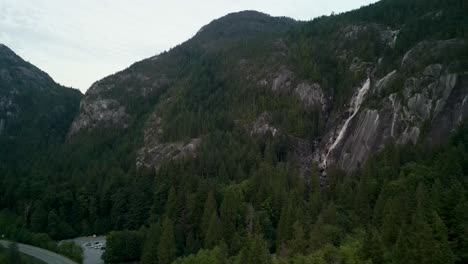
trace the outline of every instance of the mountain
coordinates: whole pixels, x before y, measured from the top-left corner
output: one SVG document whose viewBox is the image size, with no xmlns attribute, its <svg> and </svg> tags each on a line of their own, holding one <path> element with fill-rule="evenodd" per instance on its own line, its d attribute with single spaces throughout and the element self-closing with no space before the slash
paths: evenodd
<svg viewBox="0 0 468 264">
<path fill-rule="evenodd" d="M 83 235 L 108 234 L 104 258 L 105 262 L 181 263 L 464 263 L 468 260 L 466 235 L 468 218 L 467 186 L 468 164 L 468 29 L 467 2 L 462 0 L 382 0 L 377 3 L 338 15 L 325 16 L 306 22 L 249 11 L 234 13 L 215 20 L 201 29 L 194 37 L 168 51 L 136 63 L 123 70 L 94 83 L 81 100 L 76 115 L 66 115 L 57 144 L 36 153 L 31 165 L 19 171 L 17 163 L 0 167 L 0 209 L 0 231 L 25 242 L 35 243 L 52 238 L 60 239 Z"/>
<path fill-rule="evenodd" d="M 24 156 L 25 152 L 32 151 L 54 144 L 63 142 L 72 121 L 77 112 L 82 94 L 77 90 L 64 87 L 54 82 L 50 76 L 33 65 L 25 61 L 4 45 L 0 44 L 0 142 L 2 146 L 1 159 L 8 158 L 10 163 L 15 161 L 14 153 Z"/>
<path fill-rule="evenodd" d="M 78 118 L 74 121 L 70 135 L 83 131 L 108 127 L 129 129 L 136 122 L 145 122 L 142 133 L 144 137 L 136 162 L 140 165 L 158 167 L 164 158 L 189 156 L 200 143 L 202 137 L 214 129 L 229 130 L 233 127 L 265 127 L 269 131 L 279 131 L 273 136 L 289 138 L 290 160 L 296 162 L 303 173 L 309 173 L 312 162 L 317 162 L 322 170 L 332 165 L 351 172 L 364 164 L 368 157 L 392 142 L 399 144 L 415 144 L 419 141 L 427 141 L 431 144 L 445 143 L 450 133 L 467 117 L 466 58 L 467 43 L 459 30 L 463 27 L 450 25 L 453 17 L 461 17 L 462 13 L 449 4 L 445 5 L 433 1 L 404 5 L 398 1 L 382 1 L 377 4 L 338 16 L 320 18 L 308 23 L 297 22 L 286 18 L 274 18 L 264 14 L 249 11 L 232 14 L 214 21 L 201 29 L 194 38 L 168 52 L 135 64 L 128 69 L 95 83 L 85 96 Z M 412 9 L 417 10 L 408 21 L 372 14 L 384 10 L 395 10 L 401 6 L 406 19 Z M 212 117 L 215 111 L 225 124 L 203 124 L 207 128 L 197 127 Z M 277 101 L 279 97 L 285 100 L 278 105 L 255 105 L 255 99 Z M 426 24 L 434 25 L 428 29 L 420 30 Z M 251 101 L 234 102 L 240 98 Z M 224 105 L 213 105 L 222 101 Z M 183 109 L 171 110 L 176 106 Z"/>
</svg>

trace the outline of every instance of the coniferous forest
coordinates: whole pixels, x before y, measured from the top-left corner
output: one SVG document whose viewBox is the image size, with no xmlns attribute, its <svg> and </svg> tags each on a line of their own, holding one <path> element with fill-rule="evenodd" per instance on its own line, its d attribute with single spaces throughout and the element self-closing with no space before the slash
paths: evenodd
<svg viewBox="0 0 468 264">
<path fill-rule="evenodd" d="M 52 79 L 42 78 L 36 87 L 50 87 L 50 93 L 39 93 L 30 80 L 6 81 L 0 78 L 0 120 L 8 120 L 1 100 L 11 86 L 20 91 L 16 120 L 0 130 L 0 235 L 12 240 L 45 248 L 82 261 L 82 252 L 72 244 L 57 245 L 56 241 L 95 234 L 108 236 L 103 258 L 106 263 L 181 264 L 209 263 L 378 264 L 468 263 L 468 123 L 461 117 L 454 128 L 434 126 L 448 133 L 434 134 L 433 123 L 444 110 L 431 112 L 418 125 L 418 139 L 406 144 L 390 136 L 377 148 L 367 147 L 366 142 L 356 142 L 372 150 L 367 159 L 350 171 L 336 163 L 323 169 L 318 159 L 307 160 L 307 170 L 301 171 L 296 162 L 296 142 L 306 142 L 309 147 L 326 137 L 329 130 L 338 130 L 340 121 L 354 116 L 346 110 L 355 90 L 369 75 L 373 85 L 396 68 L 399 75 L 391 80 L 383 92 L 368 93 L 359 110 L 383 108 L 387 103 L 380 99 L 391 94 L 403 101 L 416 76 L 427 76 L 427 66 L 437 64 L 448 74 L 457 74 L 456 99 L 465 97 L 468 85 L 468 2 L 464 0 L 382 0 L 374 4 L 346 13 L 320 17 L 308 22 L 300 22 L 247 12 L 219 19 L 206 26 L 192 39 L 160 55 L 155 62 L 150 59 L 138 62 L 123 71 L 96 83 L 97 86 L 115 82 L 114 89 L 82 95 L 77 91 L 55 84 Z M 318 83 L 330 102 L 324 111 L 321 107 L 304 107 L 296 97 L 261 86 L 255 77 L 272 75 L 268 69 L 283 69 L 287 64 L 297 79 Z M 72 133 L 72 127 L 83 114 L 83 104 L 107 96 L 126 108 L 125 129 L 97 126 Z M 158 160 L 157 166 L 142 166 L 135 162 L 141 155 L 141 146 L 149 143 L 148 131 L 158 135 L 157 144 L 172 146 L 200 140 L 196 155 Z M 155 74 L 164 71 L 164 80 L 156 92 L 131 96 L 140 83 L 129 78 L 119 83 L 119 74 Z M 461 46 L 442 51 L 421 52 L 410 66 L 405 66 L 411 50 L 423 42 L 457 40 Z M 265 112 L 270 126 L 281 132 L 254 133 L 250 126 Z M 356 39 L 342 42 L 343 31 L 350 25 L 369 26 Z M 388 28 L 398 29 L 398 36 L 392 45 L 382 45 L 378 31 Z M 10 250 L 0 248 L 0 263 L 21 259 L 14 248 Z M 458 103 L 447 96 L 447 106 L 462 117 L 466 100 Z M 350 62 L 357 56 L 370 70 L 350 71 Z M 18 62 L 3 58 L 0 51 L 0 69 L 8 69 Z M 155 112 L 160 120 L 157 133 L 147 127 Z M 351 132 L 365 125 L 365 121 L 349 125 Z M 381 122 L 396 122 L 393 117 Z M 429 82 L 424 78 L 421 87 Z"/>
</svg>

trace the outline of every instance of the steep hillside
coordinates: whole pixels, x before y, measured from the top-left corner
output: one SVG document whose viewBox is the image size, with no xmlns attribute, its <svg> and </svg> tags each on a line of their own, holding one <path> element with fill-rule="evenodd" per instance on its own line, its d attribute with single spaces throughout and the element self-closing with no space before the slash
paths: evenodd
<svg viewBox="0 0 468 264">
<path fill-rule="evenodd" d="M 78 110 L 79 102 L 83 95 L 77 90 L 63 87 L 53 81 L 51 77 L 33 65 L 25 61 L 4 45 L 0 44 L 0 144 L 2 148 L 0 152 L 0 161 L 4 167 L 5 163 L 24 162 L 24 158 L 30 152 L 34 152 L 41 148 L 63 142 L 72 121 Z"/>
<path fill-rule="evenodd" d="M 302 174 L 308 174 L 314 161 L 323 169 L 335 165 L 350 172 L 361 166 L 369 156 L 390 143 L 415 144 L 421 139 L 441 144 L 467 115 L 466 91 L 467 49 L 463 0 L 443 4 L 432 0 L 405 4 L 399 1 L 383 1 L 374 5 L 342 15 L 322 18 L 303 24 L 284 18 L 274 18 L 255 12 L 243 12 L 226 16 L 202 28 L 194 38 L 168 52 L 138 63 L 126 70 L 98 82 L 88 91 L 82 103 L 79 117 L 75 120 L 70 135 L 83 131 L 108 127 L 125 128 L 143 122 L 143 137 L 136 160 L 138 166 L 159 167 L 164 159 L 192 156 L 204 136 L 217 129 L 229 131 L 237 127 L 266 127 L 262 133 L 276 131 L 273 137 L 285 137 L 289 141 L 288 160 L 296 164 Z M 404 19 L 374 15 L 385 10 L 396 10 Z M 452 25 L 454 19 L 460 19 L 460 25 Z"/>
<path fill-rule="evenodd" d="M 464 263 L 468 260 L 467 225 L 468 130 L 464 124 L 468 114 L 468 6 L 465 0 L 383 0 L 374 4 L 343 14 L 321 17 L 308 22 L 301 22 L 250 11 L 229 14 L 206 25 L 191 39 L 169 51 L 133 64 L 128 68 L 94 83 L 83 98 L 63 144 L 41 155 L 30 168 L 18 172 L 15 166 L 8 166 L 0 190 L 0 222 L 1 232 L 27 240 L 24 229 L 47 234 L 55 239 L 94 234 L 109 234 L 105 257 L 106 262 L 190 263 Z"/>
</svg>

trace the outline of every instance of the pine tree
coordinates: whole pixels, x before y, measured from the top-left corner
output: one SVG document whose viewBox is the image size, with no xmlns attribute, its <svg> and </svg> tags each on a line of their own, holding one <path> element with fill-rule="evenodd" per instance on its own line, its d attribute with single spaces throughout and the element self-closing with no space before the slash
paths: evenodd
<svg viewBox="0 0 468 264">
<path fill-rule="evenodd" d="M 60 234 L 59 233 L 60 224 L 60 220 L 55 210 L 53 210 L 49 212 L 47 220 L 47 231 L 51 237 L 55 237 Z"/>
<path fill-rule="evenodd" d="M 289 246 L 288 246 L 292 253 L 293 254 L 304 254 L 306 250 L 307 244 L 307 243 L 303 226 L 300 222 L 296 221 L 293 226 L 293 239 L 289 241 Z"/>
<path fill-rule="evenodd" d="M 252 237 L 249 237 L 246 244 L 241 252 L 239 260 L 239 264 L 268 264 L 272 263 L 271 256 L 266 243 L 260 236 L 256 235 Z"/>
<path fill-rule="evenodd" d="M 393 263 L 398 264 L 402 264 L 407 263 L 406 261 L 410 253 L 411 248 L 408 247 L 408 243 L 409 244 L 407 235 L 406 230 L 406 225 L 402 226 L 398 235 L 397 240 L 393 249 L 392 262 Z"/>
<path fill-rule="evenodd" d="M 453 210 L 453 214 L 454 216 L 452 220 L 454 224 L 450 231 L 451 238 L 454 244 L 454 252 L 460 259 L 458 260 L 462 263 L 468 263 L 468 202 L 463 195 L 458 201 L 457 206 Z"/>
<path fill-rule="evenodd" d="M 214 195 L 212 191 L 210 191 L 207 197 L 205 202 L 204 209 L 200 225 L 201 233 L 203 238 L 204 238 L 207 232 L 210 225 L 211 219 L 213 215 L 217 210 L 217 204 Z"/>
<path fill-rule="evenodd" d="M 161 227 L 158 222 L 158 224 L 154 224 L 150 227 L 145 241 L 144 246 L 142 257 L 142 263 L 145 264 L 157 264 L 158 262 L 158 254 L 159 238 L 161 235 Z"/>
<path fill-rule="evenodd" d="M 433 263 L 445 263 L 449 264 L 454 262 L 454 257 L 448 241 L 448 232 L 446 227 L 442 220 L 436 212 L 433 212 L 433 219 L 432 224 L 433 236 L 435 240 L 435 248 L 433 252 L 433 256 L 432 259 Z"/>
<path fill-rule="evenodd" d="M 193 232 L 190 231 L 186 236 L 185 243 L 185 249 L 184 251 L 185 255 L 190 255 L 188 254 L 196 253 L 200 248 L 199 242 L 193 233 Z"/>
<path fill-rule="evenodd" d="M 318 215 L 319 215 L 322 203 L 321 191 L 320 182 L 320 177 L 318 169 L 317 164 L 313 164 L 313 168 L 311 173 L 311 177 L 310 188 L 311 188 L 308 199 L 308 206 L 307 204 L 308 209 L 309 223 L 314 223 L 317 219 Z"/>
<path fill-rule="evenodd" d="M 42 202 L 40 200 L 35 202 L 33 212 L 30 219 L 31 223 L 31 230 L 34 232 L 41 232 L 45 231 L 46 225 L 47 227 L 48 214 L 44 207 Z"/>
<path fill-rule="evenodd" d="M 173 224 L 170 218 L 165 218 L 162 228 L 162 231 L 158 247 L 158 252 L 157 252 L 159 264 L 170 264 L 175 259 L 176 255 L 176 246 L 174 234 Z"/>
<path fill-rule="evenodd" d="M 275 149 L 271 141 L 272 140 L 269 140 L 266 145 L 264 152 L 264 158 L 265 162 L 270 163 L 268 164 L 274 165 L 278 162 L 277 157 Z"/>
<path fill-rule="evenodd" d="M 177 199 L 176 189 L 172 186 L 168 194 L 168 195 L 165 207 L 165 216 L 171 218 L 173 218 L 174 217 L 176 213 Z"/>
<path fill-rule="evenodd" d="M 358 189 L 355 197 L 354 206 L 355 212 L 357 213 L 359 221 L 359 224 L 366 224 L 369 222 L 371 215 L 371 209 L 369 204 L 370 196 L 369 192 L 369 188 L 366 177 L 362 176 L 360 181 L 359 182 Z"/>
<path fill-rule="evenodd" d="M 278 252 L 282 247 L 284 247 L 286 242 L 291 239 L 292 235 L 292 226 L 294 219 L 292 213 L 292 208 L 289 202 L 287 202 L 283 207 L 280 218 L 278 224 L 276 234 L 276 248 Z"/>
<path fill-rule="evenodd" d="M 204 245 L 205 248 L 210 249 L 218 245 L 223 239 L 223 227 L 221 222 L 216 212 L 214 212 L 211 218 L 211 220 L 207 231 L 205 236 Z"/>
<path fill-rule="evenodd" d="M 221 204 L 220 211 L 220 216 L 222 224 L 225 242 L 229 245 L 233 236 L 236 231 L 236 221 L 238 217 L 238 208 L 240 203 L 238 195 L 233 188 L 228 188 L 224 194 L 224 198 Z"/>
<path fill-rule="evenodd" d="M 382 241 L 378 232 L 374 227 L 372 227 L 367 230 L 363 245 L 363 253 L 366 258 L 371 260 L 373 264 L 380 264 L 384 263 L 383 254 L 384 254 Z"/>
<path fill-rule="evenodd" d="M 243 239 L 242 238 L 237 231 L 234 235 L 229 248 L 229 252 L 231 255 L 235 255 L 239 253 L 242 248 L 243 243 Z"/>
<path fill-rule="evenodd" d="M 402 224 L 401 218 L 400 203 L 396 198 L 392 198 L 386 201 L 383 211 L 381 232 L 383 244 L 387 247 L 391 247 L 395 243 L 398 238 L 399 231 Z"/>
<path fill-rule="evenodd" d="M 321 248 L 327 244 L 336 244 L 338 239 L 340 235 L 340 230 L 337 226 L 337 216 L 336 207 L 333 202 L 330 202 L 329 206 L 323 210 L 318 217 L 310 232 L 310 236 L 308 246 L 309 248 L 309 252 L 313 252 L 316 250 Z"/>
<path fill-rule="evenodd" d="M 330 240 L 326 232 L 326 225 L 323 220 L 322 216 L 319 216 L 316 222 L 312 227 L 311 231 L 310 232 L 310 236 L 308 245 L 309 249 L 309 252 L 313 252 L 319 249 L 323 246 L 330 242 Z"/>
</svg>

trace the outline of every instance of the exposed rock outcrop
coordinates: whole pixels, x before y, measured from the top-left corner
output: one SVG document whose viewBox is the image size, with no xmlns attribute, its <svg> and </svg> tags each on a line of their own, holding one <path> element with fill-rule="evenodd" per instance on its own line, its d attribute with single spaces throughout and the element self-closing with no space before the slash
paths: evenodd
<svg viewBox="0 0 468 264">
<path fill-rule="evenodd" d="M 306 109 L 320 109 L 324 114 L 327 110 L 327 98 L 322 89 L 318 83 L 309 84 L 308 82 L 302 82 L 294 89 L 294 93 L 303 104 Z"/>
<path fill-rule="evenodd" d="M 69 134 L 70 137 L 80 131 L 93 129 L 98 128 L 113 127 L 111 128 L 119 127 L 126 128 L 128 124 L 129 117 L 125 110 L 124 106 L 120 105 L 118 101 L 113 99 L 100 99 L 92 100 L 89 102 L 85 98 L 80 104 L 80 114 L 77 119 L 73 122 Z"/>
<path fill-rule="evenodd" d="M 290 92 L 291 89 L 293 84 L 294 73 L 286 67 L 282 67 L 279 72 L 276 78 L 273 80 L 271 89 L 275 92 L 282 93 L 286 93 Z"/>
<path fill-rule="evenodd" d="M 368 99 L 382 101 L 380 108 L 363 107 L 354 119 L 350 121 L 348 131 L 344 132 L 342 143 L 336 144 L 327 161 L 327 165 L 336 165 L 348 171 L 352 171 L 364 163 L 370 155 L 382 149 L 387 142 L 391 141 L 401 144 L 417 144 L 423 129 L 427 126 L 429 130 L 429 138 L 425 139 L 430 144 L 437 144 L 447 140 L 449 135 L 460 123 L 468 117 L 467 97 L 468 93 L 468 75 L 464 73 L 449 73 L 447 66 L 440 64 L 431 64 L 407 79 L 401 93 L 393 93 L 384 98 L 378 96 Z M 402 74 L 397 71 L 393 71 L 371 85 L 372 94 L 379 94 L 396 76 Z M 326 157 L 327 144 L 323 142 L 321 161 Z M 332 137 L 336 143 L 335 132 L 324 138 L 329 142 Z"/>
<path fill-rule="evenodd" d="M 180 160 L 182 159 L 196 156 L 196 152 L 201 143 L 201 138 L 196 138 L 183 142 L 161 142 L 161 138 L 163 133 L 162 126 L 162 120 L 155 111 L 147 120 L 144 130 L 144 142 L 142 147 L 138 151 L 136 161 L 137 167 L 159 168 L 162 164 L 164 162 L 171 160 Z"/>
<path fill-rule="evenodd" d="M 261 114 L 251 126 L 249 130 L 251 135 L 261 136 L 265 136 L 269 134 L 273 136 L 275 136 L 279 131 L 279 130 L 271 125 L 271 117 L 269 113 L 265 112 Z"/>
</svg>

